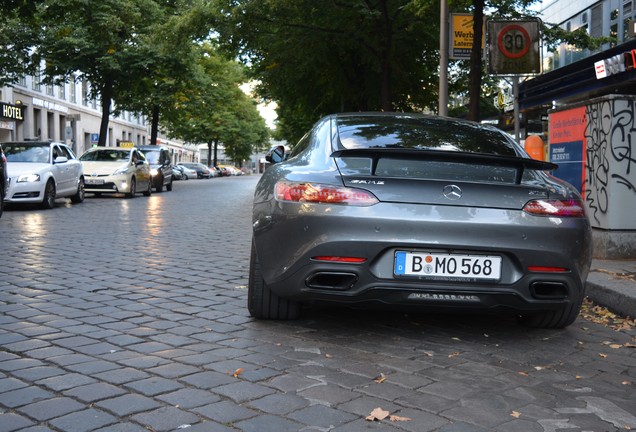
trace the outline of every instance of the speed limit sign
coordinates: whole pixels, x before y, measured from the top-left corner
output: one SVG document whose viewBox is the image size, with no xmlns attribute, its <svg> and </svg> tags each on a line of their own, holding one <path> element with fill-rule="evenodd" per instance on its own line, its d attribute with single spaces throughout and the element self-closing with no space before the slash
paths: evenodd
<svg viewBox="0 0 636 432">
<path fill-rule="evenodd" d="M 502 75 L 535 74 L 540 73 L 539 24 L 539 20 L 488 21 L 488 31 L 489 73 Z"/>
</svg>

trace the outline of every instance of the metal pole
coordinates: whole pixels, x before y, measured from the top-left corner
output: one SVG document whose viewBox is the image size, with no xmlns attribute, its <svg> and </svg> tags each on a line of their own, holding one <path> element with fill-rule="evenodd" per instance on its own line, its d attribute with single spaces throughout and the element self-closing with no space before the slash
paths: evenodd
<svg viewBox="0 0 636 432">
<path fill-rule="evenodd" d="M 448 30 L 448 7 L 447 0 L 440 0 L 440 60 L 439 83 L 439 103 L 438 114 L 442 116 L 448 115 L 448 41 L 449 37 Z"/>
<path fill-rule="evenodd" d="M 514 118 L 514 127 L 515 139 L 517 143 L 520 143 L 520 131 L 519 108 L 519 100 L 518 102 L 519 94 L 519 76 L 515 75 L 513 79 L 513 96 Z"/>
</svg>

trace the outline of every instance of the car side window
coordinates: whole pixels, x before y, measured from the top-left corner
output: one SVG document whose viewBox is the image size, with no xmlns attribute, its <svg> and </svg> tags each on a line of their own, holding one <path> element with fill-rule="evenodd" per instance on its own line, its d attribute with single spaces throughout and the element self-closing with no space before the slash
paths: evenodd
<svg viewBox="0 0 636 432">
<path fill-rule="evenodd" d="M 59 146 L 59 150 L 60 154 L 58 155 L 65 157 L 70 160 L 74 159 L 74 155 L 72 153 L 70 149 L 64 146 Z"/>
<path fill-rule="evenodd" d="M 58 157 L 62 156 L 62 154 L 58 146 L 56 145 L 54 145 L 52 151 L 53 157 L 53 161 L 55 161 Z"/>
</svg>

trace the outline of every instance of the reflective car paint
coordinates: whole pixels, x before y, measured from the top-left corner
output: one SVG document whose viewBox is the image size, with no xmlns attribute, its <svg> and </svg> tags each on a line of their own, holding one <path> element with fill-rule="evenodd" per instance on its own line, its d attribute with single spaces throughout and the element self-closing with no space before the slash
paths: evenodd
<svg viewBox="0 0 636 432">
<path fill-rule="evenodd" d="M 530 160 L 520 146 L 498 129 L 459 120 L 411 114 L 359 113 L 329 116 L 319 121 L 294 149 L 289 159 L 268 168 L 256 187 L 253 210 L 253 249 L 248 300 L 251 315 L 261 318 L 295 318 L 300 305 L 319 301 L 357 306 L 388 305 L 417 310 L 484 310 L 518 314 L 524 322 L 541 327 L 560 327 L 570 324 L 576 317 L 584 295 L 584 286 L 591 260 L 591 227 L 583 212 L 581 198 L 576 189 L 546 173 L 555 165 Z M 460 277 L 399 276 L 394 270 L 397 251 L 415 251 L 433 254 L 492 255 L 501 256 L 501 276 L 496 282 Z M 275 195 L 281 182 L 305 185 L 320 185 L 316 202 L 310 193 L 296 201 Z M 377 203 L 368 205 L 345 205 L 341 198 L 359 191 L 377 197 Z M 410 145 L 402 145 L 391 124 L 406 124 Z M 493 145 L 478 139 L 463 147 L 452 140 L 460 136 L 459 144 L 472 134 L 489 137 Z M 361 257 L 363 262 L 325 261 L 315 257 Z M 536 205 L 545 208 L 562 206 L 552 215 L 532 207 Z M 271 300 L 295 311 L 289 314 L 271 306 Z M 358 140 L 341 141 L 352 126 Z M 566 213 L 571 202 L 575 218 Z M 379 142 L 366 147 L 361 141 Z M 435 134 L 425 134 L 429 128 L 435 129 Z"/>
</svg>

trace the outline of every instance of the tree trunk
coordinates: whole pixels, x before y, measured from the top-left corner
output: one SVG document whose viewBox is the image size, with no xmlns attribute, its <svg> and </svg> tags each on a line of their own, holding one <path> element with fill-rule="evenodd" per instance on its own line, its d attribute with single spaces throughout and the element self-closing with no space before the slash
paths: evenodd
<svg viewBox="0 0 636 432">
<path fill-rule="evenodd" d="M 383 111 L 393 111 L 392 98 L 392 57 L 393 53 L 392 44 L 392 22 L 389 13 L 386 1 L 382 1 L 382 10 L 384 26 L 383 30 L 384 34 L 383 43 L 381 54 L 381 107 Z"/>
<path fill-rule="evenodd" d="M 218 152 L 218 139 L 217 137 L 214 141 L 214 154 L 213 165 L 215 168 L 218 164 L 218 160 L 217 156 Z"/>
<path fill-rule="evenodd" d="M 484 0 L 473 0 L 474 12 L 473 33 L 474 34 L 470 60 L 469 87 L 469 111 L 468 116 L 469 120 L 480 121 L 480 116 L 481 78 L 482 70 L 481 45 L 483 33 Z"/>
<path fill-rule="evenodd" d="M 207 166 L 211 166 L 210 165 L 212 161 L 212 142 L 210 141 L 208 141 L 207 146 L 208 151 L 207 154 Z"/>
<path fill-rule="evenodd" d="M 159 106 L 154 104 L 152 112 L 151 127 L 151 131 L 150 144 L 152 145 L 156 145 L 157 143 L 158 130 L 159 114 Z"/>
<path fill-rule="evenodd" d="M 109 123 L 110 109 L 113 91 L 113 83 L 112 78 L 106 77 L 102 88 L 101 95 L 101 109 L 102 113 L 98 143 L 99 146 L 105 146 L 108 130 Z"/>
</svg>

